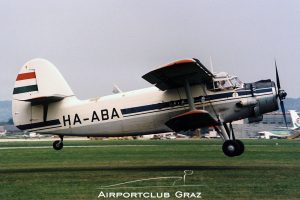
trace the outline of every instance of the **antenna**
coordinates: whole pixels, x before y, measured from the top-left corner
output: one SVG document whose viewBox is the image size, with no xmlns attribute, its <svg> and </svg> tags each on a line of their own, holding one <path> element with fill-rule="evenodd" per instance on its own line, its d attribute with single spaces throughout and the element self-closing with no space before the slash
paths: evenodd
<svg viewBox="0 0 300 200">
<path fill-rule="evenodd" d="M 212 57 L 210 55 L 210 62 L 211 72 L 213 73 L 214 72 L 213 69 Z"/>
</svg>

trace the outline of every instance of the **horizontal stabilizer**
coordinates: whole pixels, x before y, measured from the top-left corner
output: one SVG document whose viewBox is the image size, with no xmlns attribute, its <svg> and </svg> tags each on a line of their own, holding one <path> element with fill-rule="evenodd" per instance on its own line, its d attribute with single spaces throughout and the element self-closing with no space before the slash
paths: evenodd
<svg viewBox="0 0 300 200">
<path fill-rule="evenodd" d="M 183 131 L 191 130 L 199 128 L 212 126 L 219 125 L 219 122 L 210 115 L 208 111 L 202 110 L 193 110 L 188 112 L 187 112 L 174 117 L 165 123 L 168 127 L 176 132 Z"/>
<path fill-rule="evenodd" d="M 50 96 L 44 97 L 40 97 L 24 100 L 22 101 L 31 102 L 32 105 L 37 105 L 48 104 L 60 101 L 66 97 L 62 96 L 56 95 L 58 96 Z"/>
</svg>

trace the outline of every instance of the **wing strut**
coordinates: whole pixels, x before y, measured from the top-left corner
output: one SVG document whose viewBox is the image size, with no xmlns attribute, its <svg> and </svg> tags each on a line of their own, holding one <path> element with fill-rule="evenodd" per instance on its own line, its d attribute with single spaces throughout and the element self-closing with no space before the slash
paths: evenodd
<svg viewBox="0 0 300 200">
<path fill-rule="evenodd" d="M 185 90 L 189 105 L 190 109 L 190 111 L 196 110 L 193 97 L 192 96 L 192 95 L 189 82 L 186 78 L 185 80 L 185 84 L 184 86 Z"/>
</svg>

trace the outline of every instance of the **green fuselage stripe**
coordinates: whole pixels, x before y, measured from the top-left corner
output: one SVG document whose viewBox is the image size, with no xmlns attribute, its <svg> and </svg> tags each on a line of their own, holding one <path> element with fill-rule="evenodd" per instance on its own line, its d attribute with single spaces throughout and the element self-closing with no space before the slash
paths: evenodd
<svg viewBox="0 0 300 200">
<path fill-rule="evenodd" d="M 36 85 L 28 85 L 30 86 L 26 86 L 14 88 L 13 94 L 17 94 L 29 92 L 36 91 L 38 91 L 38 86 Z"/>
</svg>

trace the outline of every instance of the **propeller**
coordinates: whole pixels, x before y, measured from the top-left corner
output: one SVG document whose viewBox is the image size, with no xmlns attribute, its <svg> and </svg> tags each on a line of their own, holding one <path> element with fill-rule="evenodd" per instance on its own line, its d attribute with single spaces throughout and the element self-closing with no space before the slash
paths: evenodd
<svg viewBox="0 0 300 200">
<path fill-rule="evenodd" d="M 279 76 L 277 66 L 276 59 L 275 62 L 276 76 L 277 92 L 277 97 L 278 97 L 280 102 L 280 106 L 284 119 L 284 121 L 287 129 L 287 122 L 285 108 L 283 100 L 286 98 L 287 94 L 283 89 L 281 89 L 280 79 Z"/>
</svg>

